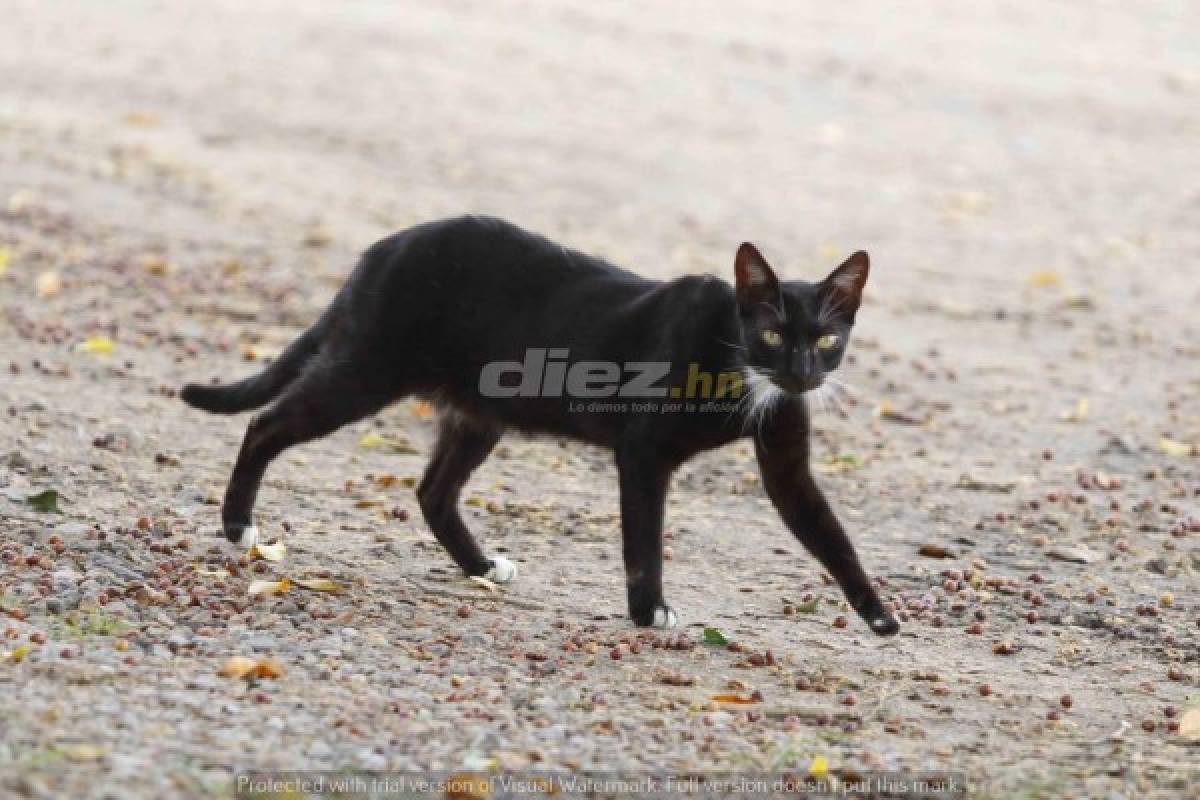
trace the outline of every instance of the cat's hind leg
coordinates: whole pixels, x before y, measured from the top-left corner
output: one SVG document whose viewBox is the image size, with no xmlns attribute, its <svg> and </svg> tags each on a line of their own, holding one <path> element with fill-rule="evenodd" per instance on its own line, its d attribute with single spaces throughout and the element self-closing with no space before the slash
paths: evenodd
<svg viewBox="0 0 1200 800">
<path fill-rule="evenodd" d="M 259 488 L 266 469 L 272 460 L 289 447 L 321 437 L 377 411 L 393 400 L 400 393 L 384 389 L 362 373 L 370 372 L 349 362 L 318 362 L 312 364 L 287 388 L 274 405 L 255 417 L 248 426 L 225 496 L 222 512 L 223 533 L 234 544 L 249 546 L 257 540 L 258 533 L 253 521 L 253 510 Z"/>
<path fill-rule="evenodd" d="M 489 423 L 464 416 L 448 410 L 439 418 L 439 433 L 433 456 L 417 489 L 418 501 L 424 517 L 435 536 L 458 566 L 469 576 L 482 576 L 497 582 L 508 582 L 516 577 L 517 567 L 509 560 L 498 556 L 486 557 L 467 528 L 457 508 L 461 491 L 472 472 L 483 462 L 499 440 L 502 431 Z"/>
</svg>

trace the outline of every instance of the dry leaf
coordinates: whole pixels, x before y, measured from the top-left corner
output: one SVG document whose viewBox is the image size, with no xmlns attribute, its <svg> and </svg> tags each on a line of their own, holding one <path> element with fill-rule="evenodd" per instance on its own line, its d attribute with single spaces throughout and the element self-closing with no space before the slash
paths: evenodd
<svg viewBox="0 0 1200 800">
<path fill-rule="evenodd" d="M 368 449 L 386 449 L 399 454 L 415 454 L 419 451 L 403 438 L 386 437 L 376 433 L 371 432 L 364 435 L 359 442 L 359 446 Z"/>
<path fill-rule="evenodd" d="M 37 294 L 42 297 L 51 297 L 60 293 L 62 289 L 62 283 L 61 278 L 57 272 L 53 271 L 44 271 L 37 276 L 35 284 Z"/>
<path fill-rule="evenodd" d="M 229 657 L 218 672 L 222 677 L 256 679 L 276 679 L 282 676 L 284 671 L 281 663 L 272 657 L 258 660 L 242 656 Z"/>
<path fill-rule="evenodd" d="M 1196 741 L 1200 741 L 1200 708 L 1192 708 L 1184 713 L 1181 719 L 1178 733 L 1182 737 Z"/>
<path fill-rule="evenodd" d="M 222 677 L 237 678 L 244 677 L 257 667 L 257 661 L 248 657 L 240 656 L 231 656 L 226 661 L 218 672 Z"/>
<path fill-rule="evenodd" d="M 896 410 L 889 401 L 885 400 L 880 403 L 875 412 L 878 417 L 884 420 L 909 425 L 920 425 L 924 424 L 926 420 L 920 418 L 910 413 Z"/>
<path fill-rule="evenodd" d="M 1197 449 L 1194 445 L 1172 439 L 1168 437 L 1161 437 L 1159 443 L 1160 448 L 1168 455 L 1175 457 L 1187 457 L 1195 455 Z"/>
<path fill-rule="evenodd" d="M 106 748 L 95 745 L 80 743 L 58 745 L 55 749 L 68 760 L 76 762 L 96 761 L 105 757 L 110 751 Z"/>
<path fill-rule="evenodd" d="M 285 673 L 282 664 L 275 658 L 270 657 L 259 660 L 253 672 L 253 677 L 265 679 L 278 679 Z"/>
<path fill-rule="evenodd" d="M 1062 282 L 1061 276 L 1056 272 L 1052 270 L 1041 270 L 1028 275 L 1027 282 L 1032 288 L 1045 288 L 1061 286 Z"/>
<path fill-rule="evenodd" d="M 943 545 L 932 543 L 928 543 L 920 546 L 918 550 L 918 554 L 925 557 L 941 559 L 954 558 L 955 556 L 954 552 Z"/>
<path fill-rule="evenodd" d="M 711 697 L 714 702 L 730 704 L 755 704 L 761 701 L 750 698 L 743 697 L 735 694 L 718 694 Z"/>
<path fill-rule="evenodd" d="M 149 253 L 143 255 L 140 260 L 142 266 L 146 272 L 152 275 L 161 276 L 167 275 L 174 272 L 174 265 L 161 255 Z"/>
<path fill-rule="evenodd" d="M 110 338 L 103 336 L 92 336 L 77 345 L 75 349 L 79 352 L 100 355 L 108 355 L 114 352 L 116 346 L 114 341 Z"/>
<path fill-rule="evenodd" d="M 328 230 L 318 223 L 314 223 L 303 238 L 303 244 L 308 247 L 315 248 L 322 248 L 328 246 L 332 241 L 332 236 Z"/>
<path fill-rule="evenodd" d="M 490 782 L 486 774 L 478 773 L 463 772 L 449 775 L 445 780 L 445 797 L 451 800 L 486 800 L 491 794 Z"/>
<path fill-rule="evenodd" d="M 169 596 L 162 592 L 152 588 L 143 586 L 137 589 L 134 596 L 137 603 L 144 607 L 160 605 L 166 605 L 170 600 Z"/>
<path fill-rule="evenodd" d="M 831 260 L 836 259 L 844 254 L 844 249 L 838 244 L 830 242 L 822 242 L 817 249 L 817 253 L 822 260 Z"/>
<path fill-rule="evenodd" d="M 283 560 L 287 551 L 286 545 L 282 541 L 272 544 L 255 544 L 251 546 L 249 553 L 249 557 L 274 562 L 278 562 Z"/>
<path fill-rule="evenodd" d="M 411 405 L 411 412 L 413 416 L 419 419 L 427 419 L 432 417 L 435 413 L 435 409 L 433 405 L 424 401 L 414 401 Z"/>
<path fill-rule="evenodd" d="M 285 593 L 291 588 L 291 580 L 285 577 L 277 581 L 256 580 L 251 583 L 248 588 L 248 594 L 252 596 L 267 595 L 273 595 Z"/>
<path fill-rule="evenodd" d="M 294 585 L 311 591 L 328 592 L 339 592 L 344 588 L 339 584 L 332 580 L 324 578 L 298 578 L 291 581 Z"/>
<path fill-rule="evenodd" d="M 381 447 L 386 444 L 387 440 L 382 436 L 376 433 L 372 432 L 362 436 L 359 442 L 360 447 L 371 449 Z"/>
<path fill-rule="evenodd" d="M 386 505 L 387 500 L 379 499 L 373 499 L 366 498 L 355 501 L 355 507 L 361 509 L 380 507 Z"/>
<path fill-rule="evenodd" d="M 1083 422 L 1088 418 L 1090 411 L 1090 404 L 1088 398 L 1082 398 L 1078 400 L 1075 408 L 1071 411 L 1067 412 L 1062 415 L 1062 420 L 1070 422 Z"/>
<path fill-rule="evenodd" d="M 499 590 L 496 584 L 486 578 L 479 576 L 468 576 L 468 580 L 481 586 L 490 592 L 498 592 Z"/>
<path fill-rule="evenodd" d="M 158 115 L 152 112 L 135 110 L 127 113 L 124 118 L 125 123 L 135 127 L 146 128 L 150 128 L 157 127 L 161 121 Z"/>
</svg>

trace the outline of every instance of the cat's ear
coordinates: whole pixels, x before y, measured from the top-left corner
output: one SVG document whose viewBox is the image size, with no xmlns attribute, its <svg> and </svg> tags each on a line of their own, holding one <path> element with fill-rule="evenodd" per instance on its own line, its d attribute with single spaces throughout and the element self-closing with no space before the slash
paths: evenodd
<svg viewBox="0 0 1200 800">
<path fill-rule="evenodd" d="M 774 272 L 755 246 L 748 242 L 740 245 L 735 258 L 736 293 L 739 306 L 747 310 L 764 303 L 778 309 L 781 296 L 779 282 Z"/>
<path fill-rule="evenodd" d="M 825 279 L 824 284 L 831 300 L 831 307 L 852 317 L 861 304 L 862 293 L 869 274 L 869 259 L 866 251 L 857 251 L 838 267 Z"/>
</svg>

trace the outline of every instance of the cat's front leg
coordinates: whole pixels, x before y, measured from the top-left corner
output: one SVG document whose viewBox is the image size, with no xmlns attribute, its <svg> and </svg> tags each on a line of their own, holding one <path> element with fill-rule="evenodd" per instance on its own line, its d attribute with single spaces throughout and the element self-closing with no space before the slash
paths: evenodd
<svg viewBox="0 0 1200 800">
<path fill-rule="evenodd" d="M 798 397 L 780 401 L 780 406 L 755 437 L 756 451 L 766 491 L 789 529 L 829 572 L 841 587 L 850 604 L 877 635 L 893 635 L 899 631 L 899 626 L 892 614 L 883 604 L 860 563 L 852 543 L 814 480 L 809 467 L 807 415 Z"/>
<path fill-rule="evenodd" d="M 662 585 L 662 530 L 664 509 L 671 468 L 656 456 L 654 448 L 644 442 L 617 448 L 616 456 L 619 479 L 624 564 L 626 569 L 628 604 L 631 617 L 636 625 L 669 628 L 677 626 L 677 617 L 664 600 Z"/>
</svg>

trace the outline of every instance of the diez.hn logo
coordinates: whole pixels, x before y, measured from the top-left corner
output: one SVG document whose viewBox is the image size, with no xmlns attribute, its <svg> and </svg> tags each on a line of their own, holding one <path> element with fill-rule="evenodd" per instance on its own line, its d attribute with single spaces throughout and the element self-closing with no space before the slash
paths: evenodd
<svg viewBox="0 0 1200 800">
<path fill-rule="evenodd" d="M 672 363 L 664 361 L 638 361 L 621 363 L 597 360 L 569 362 L 568 348 L 529 348 L 523 361 L 496 361 L 485 364 L 480 372 L 479 391 L 483 396 L 493 398 L 547 398 L 600 399 L 616 397 L 634 399 L 738 399 L 744 391 L 743 377 L 739 371 L 708 372 L 695 363 L 689 363 L 682 385 L 671 386 L 667 380 L 672 371 Z"/>
</svg>

